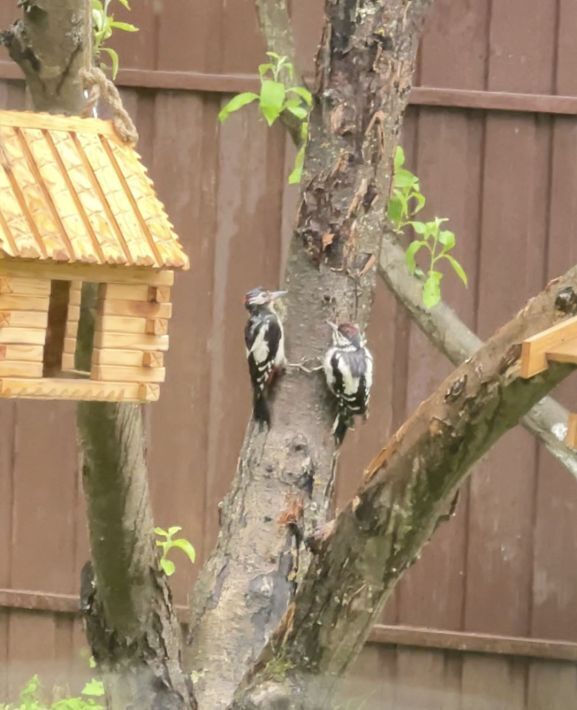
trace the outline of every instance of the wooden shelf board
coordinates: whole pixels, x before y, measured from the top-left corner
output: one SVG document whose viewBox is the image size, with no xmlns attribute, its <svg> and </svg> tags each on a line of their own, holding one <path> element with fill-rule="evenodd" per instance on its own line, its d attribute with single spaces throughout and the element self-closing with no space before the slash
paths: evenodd
<svg viewBox="0 0 577 710">
<path fill-rule="evenodd" d="M 577 337 L 560 344 L 547 351 L 546 354 L 547 360 L 550 361 L 565 363 L 572 363 L 577 364 Z"/>
<path fill-rule="evenodd" d="M 155 401 L 159 398 L 159 386 L 154 384 L 113 382 L 103 382 L 87 379 L 48 378 L 35 380 L 9 377 L 1 377 L 0 382 L 0 397 L 5 398 L 63 399 L 80 400 L 136 402 Z"/>
<path fill-rule="evenodd" d="M 521 364 L 521 377 L 530 378 L 546 370 L 552 353 L 560 352 L 560 347 L 569 341 L 577 340 L 577 316 L 562 321 L 554 326 L 527 339 L 522 343 Z"/>
</svg>

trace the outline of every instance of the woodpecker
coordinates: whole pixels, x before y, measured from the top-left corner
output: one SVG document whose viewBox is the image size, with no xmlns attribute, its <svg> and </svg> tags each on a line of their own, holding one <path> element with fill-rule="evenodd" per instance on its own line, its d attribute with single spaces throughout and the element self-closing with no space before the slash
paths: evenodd
<svg viewBox="0 0 577 710">
<path fill-rule="evenodd" d="M 260 286 L 249 291 L 245 297 L 245 306 L 250 315 L 245 328 L 245 338 L 246 352 L 253 391 L 253 416 L 261 427 L 265 424 L 270 425 L 270 413 L 266 396 L 275 378 L 284 368 L 286 363 L 284 343 L 284 334 L 281 321 L 274 308 L 274 300 L 288 293 L 284 291 L 267 291 Z"/>
<path fill-rule="evenodd" d="M 365 339 L 357 325 L 350 323 L 342 323 L 338 325 L 328 322 L 332 329 L 332 344 L 326 352 L 323 364 L 325 375 L 329 389 L 335 395 L 338 405 L 338 412 L 334 422 L 332 432 L 338 445 L 341 444 L 348 428 L 352 426 L 354 415 L 366 414 L 369 401 L 373 374 L 373 358 L 365 343 Z"/>
</svg>

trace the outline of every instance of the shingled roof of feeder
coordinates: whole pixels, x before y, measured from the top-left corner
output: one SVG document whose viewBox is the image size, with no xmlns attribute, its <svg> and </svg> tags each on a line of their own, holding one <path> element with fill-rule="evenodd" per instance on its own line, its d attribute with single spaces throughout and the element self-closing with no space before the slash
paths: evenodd
<svg viewBox="0 0 577 710">
<path fill-rule="evenodd" d="M 65 263 L 97 264 L 168 269 L 188 269 L 189 262 L 137 153 L 119 138 L 111 122 L 107 121 L 24 112 L 0 111 L 0 256 Z"/>
</svg>

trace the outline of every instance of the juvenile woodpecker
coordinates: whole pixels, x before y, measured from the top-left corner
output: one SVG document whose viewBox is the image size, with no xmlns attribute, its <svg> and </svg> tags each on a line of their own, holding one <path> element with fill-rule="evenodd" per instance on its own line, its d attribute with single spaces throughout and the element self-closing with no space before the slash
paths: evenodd
<svg viewBox="0 0 577 710">
<path fill-rule="evenodd" d="M 284 291 L 267 291 L 260 286 L 249 291 L 245 297 L 245 306 L 250 315 L 245 328 L 245 338 L 246 352 L 253 391 L 253 417 L 261 425 L 266 424 L 270 426 L 270 414 L 267 398 L 267 394 L 271 387 L 276 375 L 282 372 L 286 363 L 284 343 L 284 334 L 281 321 L 274 308 L 274 300 L 288 293 Z"/>
<path fill-rule="evenodd" d="M 352 426 L 354 415 L 366 413 L 369 401 L 373 375 L 373 358 L 365 343 L 365 339 L 357 325 L 349 323 L 343 323 L 339 325 L 329 323 L 332 329 L 332 344 L 326 352 L 323 365 L 328 387 L 335 396 L 338 403 L 338 411 L 332 431 L 337 444 L 341 444 L 348 428 Z"/>
</svg>

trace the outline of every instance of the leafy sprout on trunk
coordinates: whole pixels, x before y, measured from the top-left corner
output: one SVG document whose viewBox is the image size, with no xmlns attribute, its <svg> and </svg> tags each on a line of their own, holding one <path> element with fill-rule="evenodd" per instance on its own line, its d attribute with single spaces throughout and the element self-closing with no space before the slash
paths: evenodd
<svg viewBox="0 0 577 710">
<path fill-rule="evenodd" d="M 423 290 L 423 304 L 429 309 L 438 304 L 441 298 L 441 282 L 444 274 L 434 267 L 443 260 L 448 262 L 464 285 L 468 285 L 467 275 L 462 266 L 451 253 L 457 243 L 454 232 L 441 228 L 448 219 L 435 217 L 433 220 L 425 222 L 413 219 L 425 207 L 426 199 L 421 191 L 419 178 L 405 167 L 405 155 L 402 147 L 398 146 L 395 153 L 393 186 L 388 208 L 388 217 L 396 233 L 403 233 L 407 227 L 411 227 L 417 237 L 406 249 L 406 263 L 411 274 L 415 274 L 425 279 Z M 417 266 L 416 257 L 421 250 L 428 252 L 428 264 L 425 273 Z"/>
<path fill-rule="evenodd" d="M 172 576 L 176 569 L 174 562 L 168 559 L 169 552 L 173 549 L 179 549 L 186 554 L 193 565 L 195 563 L 196 555 L 195 549 L 187 539 L 183 538 L 175 538 L 173 537 L 183 529 L 178 526 L 174 526 L 166 530 L 159 527 L 155 527 L 155 534 L 162 539 L 156 541 L 156 546 L 161 549 L 161 554 L 159 563 L 161 568 L 167 576 Z"/>
<path fill-rule="evenodd" d="M 306 146 L 308 138 L 309 116 L 313 102 L 312 93 L 303 86 L 293 86 L 292 82 L 294 78 L 294 67 L 287 57 L 281 56 L 274 52 L 267 52 L 270 61 L 259 65 L 260 93 L 244 92 L 237 95 L 225 104 L 221 110 L 218 117 L 221 123 L 228 119 L 231 114 L 254 102 L 258 102 L 260 112 L 270 128 L 283 114 L 298 125 L 299 149 L 296 156 L 294 167 L 288 179 L 290 184 L 297 184 L 301 181 Z"/>
<path fill-rule="evenodd" d="M 99 61 L 100 57 L 103 53 L 109 56 L 111 64 L 110 68 L 113 80 L 117 76 L 119 65 L 119 57 L 117 52 L 113 49 L 109 47 L 105 47 L 104 43 L 109 40 L 112 35 L 114 30 L 118 30 L 126 32 L 137 32 L 138 28 L 132 24 L 115 20 L 114 15 L 110 13 L 111 0 L 91 0 L 93 32 L 93 49 L 95 60 Z M 130 6 L 128 0 L 117 0 L 123 7 L 130 10 Z M 103 69 L 105 65 L 99 62 Z"/>
</svg>

